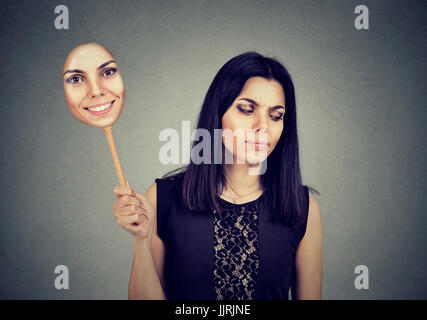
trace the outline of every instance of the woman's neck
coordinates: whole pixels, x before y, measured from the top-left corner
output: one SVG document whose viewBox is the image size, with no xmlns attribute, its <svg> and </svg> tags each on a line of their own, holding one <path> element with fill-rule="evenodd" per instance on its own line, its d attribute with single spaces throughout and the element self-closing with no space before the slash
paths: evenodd
<svg viewBox="0 0 427 320">
<path fill-rule="evenodd" d="M 224 189 L 228 194 L 235 195 L 236 198 L 239 195 L 243 196 L 251 193 L 252 191 L 254 193 L 258 190 L 262 191 L 260 177 L 259 175 L 253 175 L 249 174 L 251 166 L 248 164 L 224 164 L 224 172 L 226 179 L 226 186 L 225 184 Z M 231 183 L 231 187 L 227 185 Z"/>
</svg>

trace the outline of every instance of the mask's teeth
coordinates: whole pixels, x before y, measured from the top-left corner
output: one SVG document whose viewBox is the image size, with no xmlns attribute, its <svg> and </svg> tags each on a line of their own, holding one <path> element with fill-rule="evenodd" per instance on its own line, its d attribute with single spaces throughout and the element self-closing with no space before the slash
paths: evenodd
<svg viewBox="0 0 427 320">
<path fill-rule="evenodd" d="M 102 111 L 108 108 L 109 106 L 110 108 L 111 103 L 107 103 L 107 104 L 100 106 L 89 108 L 84 108 L 89 110 L 91 111 L 95 111 L 97 112 Z"/>
</svg>

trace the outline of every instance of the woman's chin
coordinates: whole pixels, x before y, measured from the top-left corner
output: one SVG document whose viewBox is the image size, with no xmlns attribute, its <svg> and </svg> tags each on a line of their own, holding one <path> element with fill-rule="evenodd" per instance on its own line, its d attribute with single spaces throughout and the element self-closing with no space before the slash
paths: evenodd
<svg viewBox="0 0 427 320">
<path fill-rule="evenodd" d="M 263 162 L 267 157 L 267 153 L 266 155 L 249 155 L 244 158 L 242 157 L 236 157 L 233 163 L 234 164 L 238 164 L 242 165 L 243 164 L 252 166 L 256 166 Z"/>
<path fill-rule="evenodd" d="M 266 151 L 267 150 L 261 150 L 259 151 L 251 152 L 247 154 L 246 159 L 247 163 L 251 165 L 256 165 L 262 162 L 266 159 L 268 155 Z"/>
</svg>

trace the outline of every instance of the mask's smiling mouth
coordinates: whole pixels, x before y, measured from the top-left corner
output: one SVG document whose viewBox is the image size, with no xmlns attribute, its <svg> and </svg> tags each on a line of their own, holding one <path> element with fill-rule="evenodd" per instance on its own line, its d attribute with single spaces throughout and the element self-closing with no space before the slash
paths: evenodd
<svg viewBox="0 0 427 320">
<path fill-rule="evenodd" d="M 83 108 L 93 115 L 101 115 L 106 113 L 110 111 L 112 108 L 115 101 L 114 99 L 113 101 L 112 101 L 108 103 L 97 105 L 86 107 Z"/>
</svg>

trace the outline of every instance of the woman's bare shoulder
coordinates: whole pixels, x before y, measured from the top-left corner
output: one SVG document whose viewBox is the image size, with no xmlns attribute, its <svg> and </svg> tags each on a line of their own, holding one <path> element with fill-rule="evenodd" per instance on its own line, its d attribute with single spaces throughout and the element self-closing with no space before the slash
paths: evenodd
<svg viewBox="0 0 427 320">
<path fill-rule="evenodd" d="M 307 230 L 304 238 L 309 237 L 311 237 L 311 234 L 315 233 L 316 234 L 321 234 L 322 232 L 322 221 L 319 204 L 317 200 L 314 196 L 309 193 L 309 209 L 307 223 Z"/>
<path fill-rule="evenodd" d="M 150 185 L 145 194 L 152 206 L 156 209 L 157 200 L 158 192 L 159 191 L 160 197 L 168 195 L 172 195 L 176 192 L 178 187 L 182 186 L 182 182 L 183 174 L 176 174 L 178 175 L 161 178 L 157 178 L 154 183 Z"/>
<path fill-rule="evenodd" d="M 157 188 L 157 182 L 154 182 L 147 190 L 145 194 L 145 195 L 150 203 L 153 207 L 155 210 L 156 208 Z"/>
<path fill-rule="evenodd" d="M 311 209 L 308 209 L 313 211 L 316 210 L 316 211 L 320 210 L 318 201 L 317 200 L 309 191 L 309 208 Z"/>
</svg>

